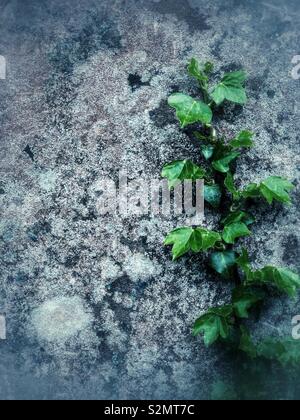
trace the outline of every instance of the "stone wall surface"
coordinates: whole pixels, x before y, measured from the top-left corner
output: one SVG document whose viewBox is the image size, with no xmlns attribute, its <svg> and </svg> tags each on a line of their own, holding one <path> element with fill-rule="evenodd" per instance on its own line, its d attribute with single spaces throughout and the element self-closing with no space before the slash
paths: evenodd
<svg viewBox="0 0 300 420">
<path fill-rule="evenodd" d="M 296 1 L 187 0 L 0 0 L 0 54 L 6 58 L 6 80 L 0 80 L 0 265 L 0 314 L 6 314 L 7 339 L 0 341 L 0 399 L 169 398 L 194 399 L 209 398 L 214 382 L 230 380 L 235 363 L 222 347 L 208 349 L 190 334 L 193 321 L 210 306 L 224 303 L 229 299 L 230 284 L 220 281 L 203 263 L 205 256 L 190 255 L 175 263 L 171 262 L 170 251 L 162 246 L 163 238 L 177 221 L 148 216 L 101 215 L 97 204 L 99 200 L 99 180 L 106 176 L 117 182 L 119 171 L 127 171 L 129 179 L 158 179 L 163 164 L 175 159 L 189 157 L 200 160 L 197 141 L 181 130 L 166 102 L 168 95 L 177 90 L 197 94 L 197 85 L 186 76 L 185 66 L 191 56 L 216 63 L 216 77 L 225 71 L 245 68 L 249 74 L 248 89 L 250 99 L 245 109 L 229 106 L 218 119 L 218 130 L 229 137 L 246 128 L 256 132 L 256 147 L 242 156 L 236 175 L 240 186 L 276 174 L 289 178 L 296 185 L 291 208 L 274 205 L 271 210 L 266 206 L 252 209 L 259 219 L 252 238 L 244 240 L 257 267 L 270 263 L 300 269 L 299 201 L 300 197 L 299 120 L 300 86 L 291 76 L 293 56 L 299 54 L 300 3 Z M 263 311 L 261 319 L 254 327 L 257 335 L 290 335 L 292 317 L 300 312 L 299 302 L 274 297 Z M 207 209 L 205 226 L 214 227 L 218 216 Z"/>
</svg>

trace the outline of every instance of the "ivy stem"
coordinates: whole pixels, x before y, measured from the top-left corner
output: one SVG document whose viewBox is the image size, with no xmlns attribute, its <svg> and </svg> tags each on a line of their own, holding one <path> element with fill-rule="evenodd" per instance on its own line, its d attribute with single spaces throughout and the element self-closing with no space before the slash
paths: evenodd
<svg viewBox="0 0 300 420">
<path fill-rule="evenodd" d="M 203 95 L 203 99 L 206 104 L 207 104 L 211 101 L 210 100 L 208 92 L 208 83 L 206 82 L 199 82 L 200 88 L 202 92 Z"/>
<path fill-rule="evenodd" d="M 211 130 L 211 137 L 214 143 L 217 139 L 217 132 L 216 130 L 212 125 Z"/>
<path fill-rule="evenodd" d="M 240 209 L 241 207 L 241 203 L 238 203 L 236 202 L 232 204 L 230 208 L 230 211 L 233 212 L 234 212 Z"/>
</svg>

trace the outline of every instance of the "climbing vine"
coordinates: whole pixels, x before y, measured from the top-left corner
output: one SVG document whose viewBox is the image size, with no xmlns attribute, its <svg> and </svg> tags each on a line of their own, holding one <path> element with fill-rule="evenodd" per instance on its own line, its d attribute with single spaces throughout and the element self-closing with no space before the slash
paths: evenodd
<svg viewBox="0 0 300 420">
<path fill-rule="evenodd" d="M 188 252 L 204 252 L 208 254 L 208 263 L 218 275 L 233 281 L 231 301 L 225 305 L 211 308 L 196 320 L 193 330 L 194 335 L 203 335 L 204 343 L 209 346 L 219 341 L 223 341 L 236 349 L 245 353 L 251 358 L 260 357 L 278 361 L 284 365 L 300 363 L 299 343 L 291 338 L 279 339 L 266 339 L 260 342 L 255 341 L 246 327 L 245 322 L 263 302 L 271 289 L 275 289 L 280 293 L 295 297 L 300 286 L 300 276 L 286 268 L 267 266 L 257 270 L 252 269 L 247 250 L 237 248 L 237 239 L 251 235 L 251 226 L 256 220 L 248 211 L 251 201 L 265 200 L 270 206 L 276 201 L 287 205 L 291 203 L 290 193 L 294 187 L 289 181 L 279 176 L 272 176 L 256 184 L 251 184 L 242 189 L 236 187 L 234 176 L 237 161 L 243 149 L 254 147 L 254 133 L 244 130 L 228 141 L 218 135 L 213 124 L 215 111 L 229 101 L 244 106 L 247 101 L 245 86 L 247 75 L 243 70 L 225 74 L 219 83 L 210 88 L 210 81 L 214 66 L 209 62 L 203 65 L 193 58 L 188 67 L 188 73 L 198 81 L 202 99 L 196 99 L 182 93 L 171 94 L 168 101 L 170 106 L 174 108 L 182 129 L 194 123 L 201 123 L 201 130 L 194 133 L 200 144 L 200 151 L 206 162 L 205 167 L 201 167 L 189 160 L 175 161 L 164 166 L 162 176 L 168 179 L 170 189 L 183 180 L 205 179 L 204 200 L 215 209 L 226 209 L 226 216 L 221 218 L 219 231 L 212 231 L 200 226 L 177 228 L 168 235 L 164 244 L 172 247 L 173 260 L 176 260 Z"/>
</svg>

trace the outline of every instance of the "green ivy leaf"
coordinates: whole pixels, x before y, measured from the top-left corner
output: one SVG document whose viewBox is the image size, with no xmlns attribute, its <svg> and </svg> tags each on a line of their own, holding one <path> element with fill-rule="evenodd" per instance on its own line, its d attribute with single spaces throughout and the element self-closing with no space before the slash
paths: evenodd
<svg viewBox="0 0 300 420">
<path fill-rule="evenodd" d="M 262 194 L 265 198 L 269 204 L 273 204 L 273 199 L 283 203 L 292 203 L 290 198 L 289 193 L 294 187 L 290 182 L 280 177 L 274 177 L 270 177 L 261 183 L 260 190 Z"/>
<path fill-rule="evenodd" d="M 196 165 L 189 160 L 183 160 L 179 161 L 175 161 L 171 163 L 164 166 L 162 173 L 162 177 L 168 179 L 169 183 L 169 187 L 171 188 L 175 186 L 180 182 L 184 180 L 193 180 L 202 179 L 205 175 L 205 170 L 202 168 Z"/>
<path fill-rule="evenodd" d="M 173 245 L 172 254 L 173 252 L 173 261 L 190 251 L 197 253 L 201 251 L 206 251 L 209 249 L 214 247 L 217 242 L 221 240 L 221 237 L 219 233 L 215 232 L 199 227 L 195 229 L 191 227 L 184 227 L 173 230 L 167 237 L 165 241 L 165 245 Z"/>
<path fill-rule="evenodd" d="M 236 137 L 230 142 L 230 146 L 233 148 L 250 148 L 254 146 L 254 143 L 252 139 L 253 139 L 254 133 L 253 133 L 249 131 L 243 131 L 239 133 L 237 137 Z"/>
<path fill-rule="evenodd" d="M 238 394 L 235 390 L 233 385 L 229 383 L 226 383 L 222 381 L 218 381 L 213 384 L 211 395 L 210 398 L 213 401 L 235 401 L 239 400 Z"/>
<path fill-rule="evenodd" d="M 229 279 L 232 274 L 232 268 L 235 266 L 236 262 L 236 254 L 234 251 L 230 250 L 229 251 L 221 252 L 216 252 L 211 255 L 211 265 L 214 270 L 218 273 L 222 275 L 224 277 Z"/>
<path fill-rule="evenodd" d="M 242 222 L 248 226 L 249 226 L 255 222 L 255 218 L 251 215 L 243 211 L 235 211 L 237 212 L 230 213 L 228 216 L 221 220 L 221 222 L 224 226 L 229 225 L 235 223 Z"/>
<path fill-rule="evenodd" d="M 242 254 L 238 257 L 236 261 L 238 266 L 242 269 L 246 276 L 246 279 L 251 279 L 252 272 L 250 264 L 249 256 L 247 251 L 244 247 L 242 250 Z"/>
<path fill-rule="evenodd" d="M 226 306 L 211 309 L 205 314 L 196 320 L 193 331 L 194 337 L 201 333 L 205 334 L 204 335 L 204 342 L 206 346 L 209 346 L 216 342 L 220 337 L 224 339 L 229 338 L 230 334 L 232 319 L 233 311 L 233 307 L 230 305 L 224 305 Z"/>
<path fill-rule="evenodd" d="M 176 109 L 176 113 L 179 120 L 181 124 L 182 128 L 184 128 L 189 125 L 198 122 L 200 122 L 206 125 L 210 124 L 212 120 L 212 111 L 210 107 L 202 102 L 194 99 L 186 94 L 176 93 L 171 95 L 168 101 L 170 106 Z"/>
<path fill-rule="evenodd" d="M 274 286 L 281 292 L 285 293 L 291 297 L 296 296 L 297 291 L 300 287 L 300 279 L 299 275 L 286 268 L 280 268 L 271 266 L 267 266 L 259 270 L 253 271 L 251 269 L 249 258 L 247 251 L 243 248 L 242 254 L 237 259 L 237 264 L 244 272 L 246 276 L 245 286 L 263 286 L 270 285 Z"/>
<path fill-rule="evenodd" d="M 204 190 L 204 197 L 205 201 L 209 203 L 213 208 L 218 208 L 220 205 L 222 196 L 222 192 L 220 186 L 216 184 L 214 185 L 205 185 Z"/>
<path fill-rule="evenodd" d="M 259 198 L 261 195 L 260 191 L 260 187 L 258 184 L 252 183 L 251 183 L 243 190 L 241 194 L 243 198 Z"/>
<path fill-rule="evenodd" d="M 259 302 L 260 302 L 265 298 L 265 294 L 260 290 L 255 290 L 251 288 L 243 286 L 235 288 L 232 295 L 232 301 L 236 316 L 240 318 L 248 318 L 249 316 L 248 310 L 250 309 Z"/>
<path fill-rule="evenodd" d="M 234 201 L 239 200 L 240 196 L 241 198 L 241 194 L 235 187 L 233 175 L 229 171 L 224 182 L 224 184 L 228 191 L 232 194 Z"/>
<path fill-rule="evenodd" d="M 269 266 L 263 267 L 263 269 L 251 272 L 247 277 L 247 283 L 257 285 L 272 285 L 276 287 L 279 291 L 285 293 L 291 297 L 296 296 L 297 291 L 300 287 L 300 279 L 299 275 L 285 268 L 280 268 Z"/>
<path fill-rule="evenodd" d="M 248 236 L 252 234 L 251 233 L 246 224 L 241 222 L 236 222 L 225 226 L 222 236 L 224 241 L 228 244 L 234 244 L 236 239 L 242 237 Z"/>
<path fill-rule="evenodd" d="M 209 137 L 204 135 L 199 132 L 193 132 L 194 136 L 203 143 L 200 147 L 201 147 L 201 151 L 206 160 L 208 160 L 213 156 L 215 149 L 214 145 L 213 145 L 209 143 L 210 139 Z"/>
<path fill-rule="evenodd" d="M 215 161 L 214 160 L 212 164 L 214 168 L 214 169 L 222 173 L 226 173 L 230 171 L 230 167 L 229 165 L 236 159 L 240 156 L 240 153 L 238 152 L 229 152 L 220 159 Z"/>
<path fill-rule="evenodd" d="M 291 338 L 287 338 L 279 340 L 273 339 L 271 338 L 264 341 L 258 345 L 257 352 L 259 356 L 265 358 L 269 360 L 275 360 L 281 363 L 284 367 L 288 365 L 299 367 L 300 363 L 300 342 Z"/>
<path fill-rule="evenodd" d="M 290 204 L 291 200 L 289 193 L 295 187 L 289 181 L 281 177 L 273 176 L 268 178 L 259 185 L 257 184 L 250 184 L 242 193 L 243 198 L 257 198 L 261 196 L 266 199 L 269 204 L 273 204 L 273 200 L 279 201 L 278 202 Z"/>
<path fill-rule="evenodd" d="M 246 94 L 245 89 L 243 85 L 247 78 L 246 72 L 242 71 L 239 71 L 226 74 L 225 75 L 222 80 L 214 89 L 211 95 L 214 101 L 218 105 L 222 104 L 226 100 L 239 104 L 243 105 L 247 102 L 247 98 Z"/>
<path fill-rule="evenodd" d="M 211 62 L 206 62 L 204 65 L 204 72 L 208 75 L 213 72 L 214 68 L 214 64 Z"/>
<path fill-rule="evenodd" d="M 205 73 L 205 68 L 202 70 L 200 66 L 200 64 L 197 59 L 193 58 L 192 58 L 188 66 L 188 72 L 190 76 L 195 77 L 198 81 L 203 82 L 208 82 L 208 78 L 206 74 Z"/>
<path fill-rule="evenodd" d="M 201 151 L 205 159 L 207 160 L 211 159 L 214 153 L 214 146 L 210 145 L 202 145 L 201 147 Z"/>
<path fill-rule="evenodd" d="M 257 349 L 251 338 L 250 334 L 246 327 L 242 326 L 240 327 L 241 333 L 240 342 L 239 346 L 239 350 L 240 350 L 246 353 L 250 358 L 255 359 L 257 356 Z"/>
</svg>

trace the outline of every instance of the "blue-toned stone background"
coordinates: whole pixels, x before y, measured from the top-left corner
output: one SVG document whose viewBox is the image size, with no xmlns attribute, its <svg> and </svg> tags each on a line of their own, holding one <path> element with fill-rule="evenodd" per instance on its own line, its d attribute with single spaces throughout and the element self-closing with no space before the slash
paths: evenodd
<svg viewBox="0 0 300 420">
<path fill-rule="evenodd" d="M 208 398 L 216 381 L 230 381 L 237 364 L 222 348 L 207 349 L 191 335 L 191 327 L 195 318 L 209 307 L 228 301 L 230 287 L 204 268 L 202 256 L 188 256 L 176 264 L 171 263 L 169 250 L 162 247 L 163 238 L 174 222 L 147 217 L 140 218 L 100 217 L 97 211 L 97 181 L 108 174 L 116 181 L 119 170 L 127 170 L 130 177 L 158 178 L 163 164 L 175 158 L 198 156 L 198 145 L 181 131 L 166 104 L 168 94 L 178 89 L 195 94 L 197 85 L 186 76 L 185 65 L 191 56 L 216 62 L 216 73 L 243 67 L 250 75 L 248 86 L 250 100 L 245 109 L 228 107 L 218 128 L 229 137 L 245 127 L 256 132 L 256 148 L 242 157 L 237 176 L 240 185 L 274 174 L 284 175 L 296 184 L 291 208 L 274 205 L 271 212 L 266 206 L 252 210 L 259 216 L 252 239 L 244 240 L 257 267 L 270 262 L 299 270 L 299 168 L 299 116 L 300 82 L 292 79 L 292 57 L 299 53 L 300 1 L 184 0 L 0 0 L 0 54 L 7 58 L 7 80 L 0 80 L 0 247 L 0 314 L 7 314 L 7 341 L 0 341 L 0 399 L 125 399 L 168 398 L 195 399 Z M 273 297 L 264 309 L 260 322 L 252 326 L 258 336 L 285 336 L 291 334 L 291 318 L 300 312 L 299 303 Z M 268 398 L 299 398 L 292 381 L 283 379 L 280 372 L 266 379 L 270 388 Z M 205 224 L 212 228 L 217 221 L 216 214 L 208 212 Z"/>
</svg>

